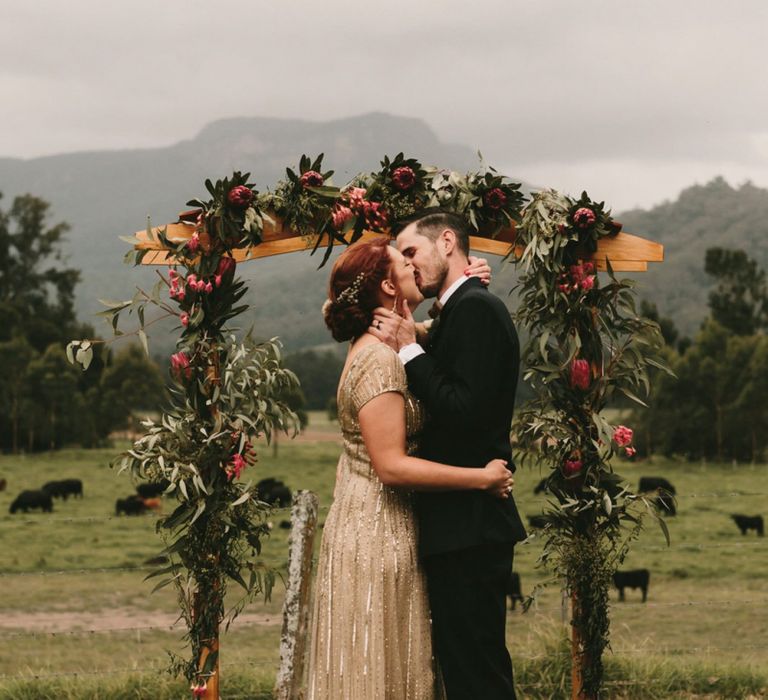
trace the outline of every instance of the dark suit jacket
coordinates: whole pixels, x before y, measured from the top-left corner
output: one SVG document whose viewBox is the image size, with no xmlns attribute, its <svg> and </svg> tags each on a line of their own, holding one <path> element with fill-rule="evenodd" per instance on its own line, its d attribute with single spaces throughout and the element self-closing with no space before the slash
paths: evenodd
<svg viewBox="0 0 768 700">
<path fill-rule="evenodd" d="M 502 301 L 489 292 L 477 278 L 470 278 L 455 291 L 446 304 L 428 341 L 426 352 L 406 363 L 409 388 L 425 404 L 428 419 L 421 437 L 419 455 L 423 458 L 455 466 L 482 467 L 493 458 L 508 459 L 510 470 L 515 468 L 511 458 L 510 431 L 519 366 L 519 341 L 508 311 Z M 514 542 L 524 539 L 526 534 L 513 499 L 499 499 L 484 492 L 464 491 L 419 493 L 417 499 L 420 533 L 420 551 L 422 556 L 471 547 L 487 541 Z"/>
</svg>

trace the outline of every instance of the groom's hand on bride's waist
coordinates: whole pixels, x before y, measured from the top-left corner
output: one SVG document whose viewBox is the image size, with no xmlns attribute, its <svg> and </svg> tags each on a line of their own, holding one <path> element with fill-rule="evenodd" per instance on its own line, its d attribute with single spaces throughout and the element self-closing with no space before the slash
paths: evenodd
<svg viewBox="0 0 768 700">
<path fill-rule="evenodd" d="M 381 307 L 375 309 L 372 323 L 368 330 L 373 335 L 396 351 L 398 351 L 405 346 L 417 343 L 417 331 L 416 324 L 411 314 L 407 301 L 403 300 L 401 315 L 395 311 Z"/>
</svg>

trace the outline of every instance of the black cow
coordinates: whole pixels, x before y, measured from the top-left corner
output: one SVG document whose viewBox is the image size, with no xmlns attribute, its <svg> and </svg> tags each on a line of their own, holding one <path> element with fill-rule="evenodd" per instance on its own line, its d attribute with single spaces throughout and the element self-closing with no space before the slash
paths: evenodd
<svg viewBox="0 0 768 700">
<path fill-rule="evenodd" d="M 257 484 L 256 489 L 259 500 L 270 505 L 276 505 L 280 507 L 286 507 L 291 505 L 292 497 L 290 489 L 280 480 L 271 477 L 260 480 Z"/>
<path fill-rule="evenodd" d="M 531 528 L 536 529 L 543 529 L 548 523 L 548 518 L 544 515 L 533 515 L 531 516 L 527 516 L 527 519 Z"/>
<path fill-rule="evenodd" d="M 641 493 L 660 490 L 668 492 L 669 494 L 676 495 L 676 489 L 667 479 L 660 477 L 641 477 L 639 481 L 638 492 Z"/>
<path fill-rule="evenodd" d="M 763 517 L 759 515 L 753 516 L 749 516 L 738 514 L 732 514 L 731 517 L 734 521 L 741 532 L 742 535 L 746 535 L 747 531 L 753 529 L 755 530 L 758 536 L 764 536 L 764 521 Z"/>
<path fill-rule="evenodd" d="M 541 479 L 535 487 L 533 491 L 534 494 L 544 493 L 548 492 L 548 485 L 549 477 L 544 477 L 546 478 Z"/>
<path fill-rule="evenodd" d="M 122 512 L 126 515 L 139 515 L 144 513 L 147 511 L 147 507 L 140 496 L 133 494 L 124 499 L 117 499 L 115 506 L 115 514 L 119 516 Z"/>
<path fill-rule="evenodd" d="M 61 498 L 66 501 L 69 495 L 78 496 L 82 498 L 83 494 L 83 488 L 82 481 L 78 479 L 66 479 L 57 481 L 50 481 L 43 485 L 42 490 L 53 498 Z"/>
<path fill-rule="evenodd" d="M 638 570 L 620 571 L 616 571 L 613 575 L 613 583 L 619 591 L 619 600 L 624 602 L 625 598 L 624 588 L 629 588 L 633 589 L 640 588 L 642 592 L 642 602 L 646 602 L 649 584 L 650 574 L 647 569 L 636 569 Z"/>
<path fill-rule="evenodd" d="M 523 598 L 521 591 L 521 582 L 519 573 L 515 572 L 511 572 L 508 581 L 506 594 L 509 596 L 512 610 L 516 610 L 516 605 L 518 601 L 522 604 Z"/>
<path fill-rule="evenodd" d="M 660 491 L 658 496 L 656 496 L 653 502 L 658 510 L 670 517 L 676 516 L 676 503 L 674 498 L 671 494 Z"/>
<path fill-rule="evenodd" d="M 143 483 L 137 485 L 136 488 L 137 494 L 143 499 L 155 498 L 162 495 L 170 485 L 170 481 L 166 479 L 161 479 L 160 481 Z"/>
<path fill-rule="evenodd" d="M 49 513 L 53 511 L 53 504 L 51 496 L 42 490 L 25 490 L 18 495 L 9 508 L 9 512 L 14 515 L 19 509 L 26 513 L 31 509 L 39 508 L 44 512 Z"/>
</svg>

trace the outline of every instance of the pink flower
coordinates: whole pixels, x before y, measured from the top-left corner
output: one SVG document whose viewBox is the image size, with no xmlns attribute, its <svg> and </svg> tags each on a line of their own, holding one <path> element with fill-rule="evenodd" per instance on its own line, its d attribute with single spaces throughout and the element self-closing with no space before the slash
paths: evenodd
<svg viewBox="0 0 768 700">
<path fill-rule="evenodd" d="M 180 316 L 180 320 L 181 324 L 185 327 L 187 327 L 189 323 L 189 314 L 185 312 L 182 312 Z"/>
<path fill-rule="evenodd" d="M 222 279 L 222 275 L 218 274 L 219 275 L 215 275 L 214 280 L 215 286 L 218 287 L 221 285 Z"/>
<path fill-rule="evenodd" d="M 588 275 L 593 273 L 595 269 L 594 263 L 590 262 L 584 262 L 582 265 L 584 274 Z"/>
<path fill-rule="evenodd" d="M 324 180 L 321 174 L 315 171 L 310 170 L 302 174 L 300 178 L 300 183 L 304 188 L 322 186 L 324 182 Z"/>
<path fill-rule="evenodd" d="M 191 690 L 194 697 L 200 697 L 204 696 L 207 691 L 207 682 L 203 682 L 200 684 L 195 684 L 190 686 L 190 690 Z"/>
<path fill-rule="evenodd" d="M 593 276 L 587 276 L 581 280 L 580 284 L 582 291 L 590 291 L 594 287 L 595 277 Z"/>
<path fill-rule="evenodd" d="M 483 199 L 484 204 L 490 209 L 497 210 L 501 209 L 506 203 L 507 197 L 501 189 L 497 187 L 485 192 Z"/>
<path fill-rule="evenodd" d="M 233 257 L 223 256 L 219 261 L 215 274 L 221 278 L 221 282 L 225 282 L 227 283 L 231 282 L 234 277 L 237 264 Z M 219 286 L 220 282 L 216 284 Z"/>
<path fill-rule="evenodd" d="M 205 284 L 204 289 L 206 293 L 210 294 L 213 290 L 214 289 L 213 285 L 210 281 Z"/>
<path fill-rule="evenodd" d="M 352 187 L 345 193 L 350 205 L 350 207 L 354 213 L 358 214 L 362 211 L 367 191 L 365 188 L 357 187 Z"/>
<path fill-rule="evenodd" d="M 189 358 L 185 352 L 181 351 L 171 355 L 170 359 L 172 372 L 177 378 L 181 379 L 182 376 L 187 379 L 191 378 L 192 373 L 192 369 Z"/>
<path fill-rule="evenodd" d="M 226 470 L 229 481 L 233 478 L 239 478 L 240 474 L 247 466 L 247 461 L 239 452 L 233 456 L 231 461 Z"/>
<path fill-rule="evenodd" d="M 171 268 L 169 268 L 168 273 L 169 277 L 172 281 L 176 279 L 179 276 L 175 269 Z"/>
<path fill-rule="evenodd" d="M 192 273 L 187 276 L 186 281 L 189 286 L 193 289 L 195 288 L 196 284 L 197 278 L 196 274 Z"/>
<path fill-rule="evenodd" d="M 587 390 L 591 382 L 591 376 L 589 362 L 584 359 L 574 359 L 571 364 L 570 371 L 570 379 L 571 387 L 583 390 Z"/>
<path fill-rule="evenodd" d="M 563 465 L 563 471 L 566 476 L 573 476 L 581 471 L 583 465 L 582 461 L 577 459 L 571 460 L 566 460 Z"/>
<path fill-rule="evenodd" d="M 633 438 L 633 429 L 620 425 L 614 430 L 613 439 L 619 447 L 625 447 L 629 446 Z"/>
<path fill-rule="evenodd" d="M 230 204 L 235 207 L 244 209 L 250 205 L 254 198 L 254 194 L 251 189 L 243 185 L 238 185 L 230 190 L 227 197 Z"/>
<path fill-rule="evenodd" d="M 336 204 L 332 212 L 332 225 L 336 230 L 341 231 L 346 223 L 348 221 L 354 216 L 351 208 L 344 206 L 340 204 Z"/>
<path fill-rule="evenodd" d="M 386 227 L 388 218 L 386 211 L 380 202 L 374 202 L 366 200 L 363 204 L 363 212 L 365 216 L 367 227 L 373 230 L 380 230 Z"/>
<path fill-rule="evenodd" d="M 407 166 L 403 166 L 395 169 L 392 174 L 392 179 L 396 188 L 402 191 L 405 191 L 411 188 L 416 182 L 416 176 L 412 168 Z"/>
<path fill-rule="evenodd" d="M 205 290 L 206 284 L 203 280 L 198 280 L 196 283 L 195 288 L 197 292 L 200 292 Z"/>
<path fill-rule="evenodd" d="M 633 447 L 626 447 L 625 450 L 626 456 L 632 458 L 630 457 L 634 457 L 636 453 L 636 449 Z"/>
<path fill-rule="evenodd" d="M 573 216 L 573 222 L 580 228 L 586 228 L 595 222 L 596 218 L 594 213 L 591 209 L 584 207 L 577 209 Z"/>
<path fill-rule="evenodd" d="M 186 247 L 189 253 L 194 254 L 198 250 L 199 246 L 199 237 L 197 233 L 194 233 L 187 243 Z"/>
</svg>

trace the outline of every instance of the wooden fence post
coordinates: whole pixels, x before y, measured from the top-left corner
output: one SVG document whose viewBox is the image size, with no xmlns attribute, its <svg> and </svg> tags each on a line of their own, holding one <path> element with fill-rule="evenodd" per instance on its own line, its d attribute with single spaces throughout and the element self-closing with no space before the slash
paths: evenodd
<svg viewBox="0 0 768 700">
<path fill-rule="evenodd" d="M 280 647 L 280 664 L 273 693 L 274 700 L 299 700 L 303 678 L 304 664 L 307 642 L 313 547 L 318 515 L 318 497 L 310 491 L 298 491 L 294 496 L 291 515 L 292 529 L 290 538 L 288 576 L 283 612 L 283 622 Z"/>
</svg>

